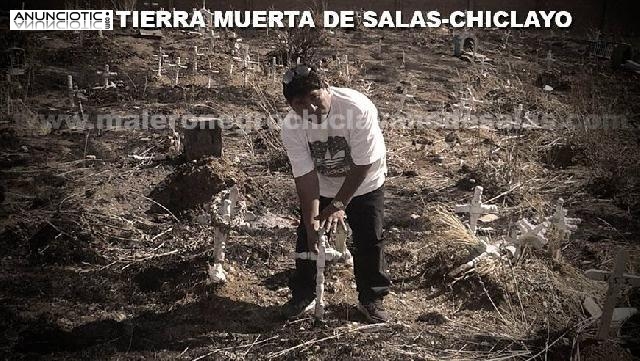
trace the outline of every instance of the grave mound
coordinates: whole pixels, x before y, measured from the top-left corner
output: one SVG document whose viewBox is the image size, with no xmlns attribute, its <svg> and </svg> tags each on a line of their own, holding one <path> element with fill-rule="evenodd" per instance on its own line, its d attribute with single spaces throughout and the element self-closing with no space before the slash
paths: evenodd
<svg viewBox="0 0 640 361">
<path fill-rule="evenodd" d="M 243 179 L 243 174 L 222 158 L 204 158 L 199 160 L 187 163 L 180 166 L 154 189 L 150 195 L 152 199 L 178 216 L 200 207 L 204 208 L 213 201 L 216 194 L 238 183 Z M 149 210 L 152 212 L 167 213 L 160 205 L 155 205 Z"/>
</svg>

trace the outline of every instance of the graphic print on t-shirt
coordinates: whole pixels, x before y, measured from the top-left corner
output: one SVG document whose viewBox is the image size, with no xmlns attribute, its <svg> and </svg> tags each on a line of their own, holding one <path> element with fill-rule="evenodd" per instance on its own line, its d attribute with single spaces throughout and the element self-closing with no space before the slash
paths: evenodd
<svg viewBox="0 0 640 361">
<path fill-rule="evenodd" d="M 344 137 L 336 136 L 329 136 L 326 142 L 319 141 L 311 142 L 310 141 L 309 146 L 314 163 L 316 171 L 328 177 L 345 177 L 352 163 L 350 149 L 346 140 Z"/>
</svg>

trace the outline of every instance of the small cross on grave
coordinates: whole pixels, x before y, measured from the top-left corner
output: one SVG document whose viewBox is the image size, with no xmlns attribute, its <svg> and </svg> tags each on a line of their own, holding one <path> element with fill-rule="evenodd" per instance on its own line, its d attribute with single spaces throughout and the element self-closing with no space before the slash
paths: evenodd
<svg viewBox="0 0 640 361">
<path fill-rule="evenodd" d="M 198 70 L 198 56 L 202 56 L 206 55 L 198 52 L 198 48 L 199 47 L 195 46 L 193 48 L 193 66 L 192 68 L 193 74 L 197 74 Z"/>
<path fill-rule="evenodd" d="M 159 48 L 159 53 L 158 55 L 154 55 L 155 58 L 157 58 L 158 64 L 158 68 L 154 70 L 158 71 L 157 72 L 157 76 L 160 77 L 162 76 L 163 66 L 164 63 L 166 63 L 166 58 L 168 58 L 168 55 L 164 53 L 162 47 Z"/>
<path fill-rule="evenodd" d="M 577 224 L 581 223 L 581 218 L 572 218 L 566 217 L 568 212 L 564 207 L 564 200 L 560 197 L 556 206 L 556 211 L 553 216 L 547 218 L 547 220 L 557 228 L 561 232 L 563 237 L 567 237 L 578 228 Z"/>
<path fill-rule="evenodd" d="M 24 75 L 26 71 L 26 63 L 25 59 L 26 59 L 25 55 L 26 53 L 24 49 L 16 47 L 9 48 L 5 53 L 7 53 L 9 58 L 9 66 L 7 70 L 7 74 L 13 76 Z"/>
<path fill-rule="evenodd" d="M 213 30 L 210 30 L 210 52 L 212 55 L 215 54 L 215 40 L 221 37 L 215 34 L 215 30 L 211 29 Z"/>
<path fill-rule="evenodd" d="M 181 59 L 178 55 L 178 57 L 176 57 L 176 63 L 172 64 L 168 63 L 167 65 L 171 67 L 174 67 L 176 71 L 175 74 L 174 86 L 179 84 L 179 77 L 180 69 L 186 69 L 187 67 L 186 65 L 182 65 L 181 63 Z"/>
<path fill-rule="evenodd" d="M 111 72 L 108 64 L 104 65 L 104 70 L 99 70 L 96 72 L 98 75 L 102 75 L 103 81 L 103 86 L 96 87 L 93 89 L 104 89 L 115 88 L 116 86 L 110 79 L 111 76 L 115 76 L 118 74 L 115 72 Z"/>
<path fill-rule="evenodd" d="M 348 82 L 350 77 L 349 68 L 348 56 L 346 53 L 344 56 L 345 72 L 345 76 L 347 80 Z"/>
<path fill-rule="evenodd" d="M 71 106 L 71 107 L 75 107 L 75 103 L 74 96 L 75 98 L 74 92 L 73 81 L 73 77 L 72 75 L 68 75 L 67 78 L 67 85 L 69 98 Z"/>
<path fill-rule="evenodd" d="M 213 266 L 209 265 L 208 270 L 209 282 L 214 283 L 221 283 L 226 281 L 226 275 L 223 268 L 223 264 L 225 260 L 225 252 L 226 244 L 234 218 L 237 212 L 236 207 L 239 197 L 239 191 L 237 186 L 233 186 L 227 193 L 222 202 L 218 210 L 212 215 L 214 227 L 214 262 Z"/>
<path fill-rule="evenodd" d="M 549 69 L 554 60 L 554 58 L 551 50 L 548 50 L 545 60 L 547 69 Z"/>
<path fill-rule="evenodd" d="M 476 186 L 474 191 L 474 195 L 472 200 L 470 204 L 456 205 L 455 210 L 456 213 L 469 213 L 470 217 L 469 224 L 469 228 L 473 235 L 476 233 L 476 228 L 478 219 L 484 214 L 490 213 L 499 211 L 497 205 L 488 205 L 482 204 L 481 200 L 483 189 L 481 186 Z"/>
<path fill-rule="evenodd" d="M 275 83 L 276 83 L 277 74 L 276 65 L 277 64 L 276 57 L 272 57 L 271 67 L 272 77 L 272 82 Z"/>
<path fill-rule="evenodd" d="M 67 85 L 69 98 L 70 102 L 70 105 L 73 109 L 76 105 L 76 99 L 78 102 L 78 106 L 81 114 L 83 112 L 82 105 L 81 101 L 88 99 L 84 95 L 87 91 L 78 88 L 77 84 L 74 84 L 72 75 L 67 75 Z"/>
<path fill-rule="evenodd" d="M 640 276 L 624 273 L 626 263 L 628 256 L 628 252 L 620 248 L 617 252 L 613 271 L 610 272 L 592 269 L 585 272 L 586 277 L 593 280 L 608 282 L 608 289 L 604 306 L 600 319 L 600 324 L 597 335 L 597 339 L 605 340 L 610 336 L 612 321 L 620 325 L 629 317 L 636 313 L 638 309 L 619 308 L 615 308 L 619 294 L 623 287 L 630 287 L 635 288 L 640 287 Z"/>
<path fill-rule="evenodd" d="M 529 245 L 537 249 L 541 249 L 549 242 L 545 236 L 546 231 L 549 226 L 549 223 L 545 221 L 545 222 L 535 225 L 531 223 L 525 219 L 523 219 L 519 221 L 518 220 L 517 225 L 521 233 L 514 241 L 520 248 Z"/>
</svg>

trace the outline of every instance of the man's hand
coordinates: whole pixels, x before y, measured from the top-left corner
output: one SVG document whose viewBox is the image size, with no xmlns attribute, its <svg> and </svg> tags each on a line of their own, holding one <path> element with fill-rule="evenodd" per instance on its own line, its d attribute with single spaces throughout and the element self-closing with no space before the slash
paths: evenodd
<svg viewBox="0 0 640 361">
<path fill-rule="evenodd" d="M 346 225 L 344 221 L 347 217 L 344 211 L 338 209 L 331 205 L 325 207 L 315 219 L 316 220 L 320 221 L 320 227 L 324 227 L 327 232 L 335 233 L 338 226 L 343 227 L 346 231 Z"/>
</svg>

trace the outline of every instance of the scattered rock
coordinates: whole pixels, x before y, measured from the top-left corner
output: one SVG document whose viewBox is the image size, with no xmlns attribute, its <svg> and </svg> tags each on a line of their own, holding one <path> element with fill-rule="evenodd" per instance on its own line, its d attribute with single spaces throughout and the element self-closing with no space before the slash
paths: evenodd
<svg viewBox="0 0 640 361">
<path fill-rule="evenodd" d="M 421 314 L 417 319 L 418 322 L 422 322 L 431 325 L 441 325 L 447 322 L 448 320 L 446 317 L 439 313 L 434 311 L 430 312 L 429 312 Z"/>
</svg>

